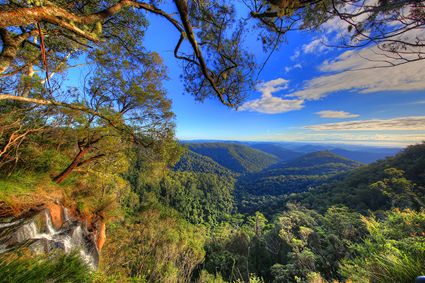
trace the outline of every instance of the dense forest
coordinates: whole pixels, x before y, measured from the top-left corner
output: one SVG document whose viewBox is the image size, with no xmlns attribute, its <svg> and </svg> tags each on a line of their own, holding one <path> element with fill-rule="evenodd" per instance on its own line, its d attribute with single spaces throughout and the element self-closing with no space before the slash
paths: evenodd
<svg viewBox="0 0 425 283">
<path fill-rule="evenodd" d="M 147 151 L 135 152 L 128 171 L 122 174 L 122 182 L 128 182 L 130 188 L 118 199 L 111 199 L 113 191 L 103 197 L 104 203 L 93 201 L 100 196 L 85 191 L 74 192 L 76 214 L 94 217 L 98 213 L 108 221 L 108 240 L 103 250 L 99 271 L 86 277 L 87 269 L 79 267 L 82 263 L 62 266 L 64 274 L 75 272 L 72 268 L 81 269 L 77 275 L 84 281 L 125 281 L 131 278 L 151 282 L 183 281 L 210 282 L 323 282 L 351 280 L 355 282 L 409 282 L 423 271 L 425 218 L 422 210 L 425 199 L 425 143 L 406 148 L 395 156 L 365 166 L 326 151 L 312 153 L 281 163 L 274 164 L 259 172 L 241 174 L 219 164 L 208 157 L 192 152 L 185 146 L 174 145 L 181 158 L 178 162 L 173 158 L 174 170 L 166 169 L 158 164 L 153 168 L 146 168 Z M 32 191 L 40 197 L 46 196 L 45 179 L 15 173 L 1 183 L 11 191 L 3 192 L 3 208 L 23 210 L 28 203 L 28 196 Z M 5 273 L 13 280 L 18 280 L 14 272 L 20 266 L 32 266 L 24 274 L 31 277 L 41 269 L 48 274 L 57 274 L 57 270 L 41 259 L 33 262 L 21 258 L 11 262 L 3 258 L 6 263 Z M 78 261 L 78 257 L 67 257 L 64 261 Z M 223 151 L 212 144 L 209 151 Z M 249 160 L 258 156 L 258 152 L 252 151 L 253 155 Z M 65 186 L 70 190 L 75 184 L 69 183 Z M 49 194 L 56 189 L 52 182 Z M 67 206 L 72 207 L 71 199 L 67 199 Z M 286 176 L 299 176 L 294 181 Z M 254 182 L 259 179 L 263 185 Z M 305 176 L 314 176 L 311 180 Z"/>
<path fill-rule="evenodd" d="M 421 1 L 348 1 L 344 0 L 294 1 L 275 0 L 229 1 L 180 0 L 168 1 L 105 0 L 39 1 L 6 0 L 0 5 L 0 282 L 307 282 L 412 282 L 425 271 L 425 142 L 414 144 L 402 149 L 365 148 L 353 150 L 333 145 L 244 142 L 193 142 L 177 140 L 176 119 L 166 85 L 169 63 L 161 52 L 174 56 L 184 92 L 199 102 L 211 100 L 230 111 L 239 110 L 250 92 L 260 84 L 259 76 L 272 54 L 287 43 L 286 34 L 291 31 L 315 32 L 332 22 L 348 23 L 339 47 L 354 50 L 372 46 L 392 55 L 383 60 L 391 66 L 410 64 L 424 59 L 423 40 L 412 32 L 423 32 L 425 15 Z M 146 35 L 151 31 L 166 37 L 164 25 L 173 29 L 176 40 L 166 51 L 148 48 Z M 267 56 L 265 62 L 259 62 L 245 39 L 252 36 Z M 218 115 L 214 123 L 228 123 Z"/>
<path fill-rule="evenodd" d="M 335 280 L 342 281 L 349 279 L 355 282 L 409 282 L 422 272 L 424 252 L 423 232 L 425 228 L 423 218 L 425 161 L 425 143 L 407 148 L 395 156 L 365 166 L 328 152 L 319 152 L 308 154 L 279 165 L 273 165 L 259 173 L 253 173 L 238 177 L 246 183 L 236 187 L 239 193 L 234 194 L 237 206 L 225 220 L 211 227 L 212 234 L 206 242 L 206 254 L 205 261 L 202 265 L 208 272 L 220 276 L 223 281 L 248 281 L 263 280 L 267 282 L 322 282 Z M 320 182 L 302 186 L 297 182 L 282 183 L 272 178 L 287 174 L 287 167 L 292 174 L 292 167 L 299 174 L 311 173 L 324 178 Z M 258 184 L 249 182 L 250 178 L 258 178 L 259 174 L 264 178 L 269 174 L 270 181 L 263 186 L 268 191 L 263 191 Z M 268 203 L 263 206 L 259 205 L 260 198 Z M 279 192 L 275 192 L 274 187 L 282 188 Z M 312 173 L 312 168 L 320 171 Z M 248 198 L 253 193 L 253 199 Z"/>
<path fill-rule="evenodd" d="M 221 165 L 235 172 L 240 173 L 256 172 L 268 167 L 272 164 L 278 162 L 276 157 L 243 145 L 231 143 L 227 144 L 223 143 L 194 143 L 189 145 L 189 149 L 192 151 L 209 157 Z"/>
</svg>

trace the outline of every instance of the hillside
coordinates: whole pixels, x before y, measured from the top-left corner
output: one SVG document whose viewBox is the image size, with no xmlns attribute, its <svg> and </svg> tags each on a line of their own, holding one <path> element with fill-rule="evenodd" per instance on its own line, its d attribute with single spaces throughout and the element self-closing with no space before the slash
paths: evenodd
<svg viewBox="0 0 425 283">
<path fill-rule="evenodd" d="M 335 148 L 330 150 L 331 152 L 349 159 L 368 164 L 385 158 L 391 156 L 395 154 L 400 150 L 398 149 L 393 149 L 391 152 L 390 150 L 386 151 L 380 151 L 382 152 L 376 151 L 354 150 L 350 150 L 338 148 Z"/>
<path fill-rule="evenodd" d="M 250 147 L 267 153 L 275 156 L 281 161 L 288 161 L 296 158 L 301 156 L 303 154 L 302 153 L 288 149 L 287 149 L 282 146 L 278 144 L 270 143 L 256 143 L 252 144 L 249 144 Z"/>
<path fill-rule="evenodd" d="M 261 144 L 261 150 L 268 152 L 266 147 L 279 147 L 293 152 L 302 153 L 295 157 L 298 157 L 303 154 L 326 150 L 346 158 L 366 164 L 374 162 L 396 154 L 401 150 L 401 148 L 395 147 L 387 147 L 369 146 L 359 145 L 337 144 L 305 144 L 301 143 L 281 142 L 265 142 Z M 269 153 L 273 154 L 272 152 Z"/>
<path fill-rule="evenodd" d="M 340 173 L 346 172 L 360 166 L 362 164 L 334 154 L 328 151 L 321 151 L 307 154 L 288 162 L 275 164 L 269 168 L 255 174 L 248 175 L 239 179 L 237 188 L 240 194 L 267 195 L 278 195 L 296 192 L 304 191 L 314 186 L 322 184 L 330 178 Z"/>
<path fill-rule="evenodd" d="M 313 190 L 294 196 L 292 200 L 303 203 L 302 204 L 315 209 L 324 211 L 326 208 L 336 204 L 342 204 L 360 211 L 386 209 L 390 207 L 390 199 L 379 190 L 370 189 L 371 184 L 388 177 L 385 172 L 385 169 L 394 168 L 404 171 L 405 180 L 415 184 L 414 189 L 424 196 L 425 192 L 425 143 L 407 147 L 395 156 L 359 168 L 349 173 L 341 180 L 327 184 Z"/>
<path fill-rule="evenodd" d="M 175 172 L 176 171 L 184 171 L 200 173 L 210 173 L 215 174 L 221 176 L 229 176 L 234 175 L 234 173 L 216 162 L 209 157 L 199 154 L 190 150 L 189 150 L 183 154 L 183 155 L 173 168 Z"/>
<path fill-rule="evenodd" d="M 226 168 L 238 173 L 244 173 L 257 172 L 262 170 L 277 162 L 278 161 L 276 157 L 241 144 L 227 143 L 189 143 L 189 149 L 197 153 L 208 157 Z"/>
<path fill-rule="evenodd" d="M 309 175 L 314 175 L 333 174 L 353 169 L 361 165 L 360 163 L 335 154 L 329 151 L 319 151 L 317 152 L 309 153 L 293 160 L 286 162 L 275 164 L 265 171 L 264 174 L 269 176 L 288 175 L 298 175 L 302 174 Z"/>
</svg>

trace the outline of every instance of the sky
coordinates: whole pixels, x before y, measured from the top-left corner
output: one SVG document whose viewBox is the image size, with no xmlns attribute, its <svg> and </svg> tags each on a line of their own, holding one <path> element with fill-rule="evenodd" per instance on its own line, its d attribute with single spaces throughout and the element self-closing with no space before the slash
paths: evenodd
<svg viewBox="0 0 425 283">
<path fill-rule="evenodd" d="M 329 48 L 324 43 L 331 44 L 333 39 L 348 27 L 336 22 L 332 22 L 324 26 L 324 32 L 292 32 L 288 34 L 285 41 L 272 56 L 259 76 L 261 82 L 251 90 L 245 103 L 237 110 L 226 107 L 216 99 L 208 99 L 202 103 L 198 102 L 189 94 L 184 94 L 180 64 L 173 56 L 173 49 L 179 37 L 173 27 L 159 17 L 153 15 L 148 18 L 153 28 L 148 30 L 145 37 L 145 42 L 148 49 L 160 53 L 168 70 L 169 80 L 163 83 L 173 103 L 173 110 L 176 115 L 176 134 L 178 139 L 185 140 L 204 139 L 215 140 L 266 141 L 291 141 L 353 144 L 383 146 L 403 146 L 420 142 L 425 140 L 425 60 L 390 68 L 355 70 L 370 67 L 372 63 L 362 58 L 375 56 L 372 48 L 353 50 Z M 255 38 L 247 38 L 246 45 L 255 55 L 260 65 L 269 54 L 264 53 Z"/>
</svg>

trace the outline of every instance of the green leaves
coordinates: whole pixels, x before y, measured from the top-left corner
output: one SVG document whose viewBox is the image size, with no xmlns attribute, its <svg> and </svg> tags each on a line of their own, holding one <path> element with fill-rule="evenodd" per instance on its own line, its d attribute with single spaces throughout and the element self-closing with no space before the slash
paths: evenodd
<svg viewBox="0 0 425 283">
<path fill-rule="evenodd" d="M 394 210 L 386 213 L 384 219 L 378 220 L 373 217 L 364 217 L 362 221 L 366 224 L 369 234 L 364 241 L 353 246 L 358 255 L 353 259 L 348 259 L 343 262 L 342 271 L 348 278 L 356 282 L 413 282 L 417 276 L 421 275 L 425 267 L 423 259 L 425 255 L 425 242 L 422 234 L 425 229 L 425 213 L 408 210 Z"/>
<path fill-rule="evenodd" d="M 9 253 L 1 255 L 0 260 L 0 272 L 2 275 L 1 281 L 6 282 L 14 283 L 25 282 L 68 282 L 92 282 L 90 275 L 91 272 L 89 268 L 83 261 L 78 254 L 74 253 L 68 255 L 58 254 L 51 254 L 49 257 L 45 256 L 34 256 L 11 254 Z"/>
</svg>

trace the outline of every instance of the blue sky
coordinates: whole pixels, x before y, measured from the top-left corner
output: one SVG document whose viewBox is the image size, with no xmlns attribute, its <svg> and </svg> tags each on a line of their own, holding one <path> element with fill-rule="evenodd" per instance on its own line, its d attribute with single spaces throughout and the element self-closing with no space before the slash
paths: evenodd
<svg viewBox="0 0 425 283">
<path fill-rule="evenodd" d="M 282 44 L 279 50 L 274 53 L 259 77 L 262 83 L 250 92 L 247 101 L 238 111 L 227 108 L 214 99 L 209 99 L 200 104 L 192 96 L 183 94 L 183 85 L 180 79 L 181 69 L 172 52 L 179 37 L 172 26 L 157 16 L 149 16 L 149 20 L 154 29 L 149 29 L 145 37 L 145 42 L 148 49 L 157 52 L 162 56 L 167 67 L 170 80 L 164 82 L 168 95 L 173 101 L 173 110 L 176 115 L 177 137 L 184 140 L 197 139 L 275 141 L 291 141 L 344 143 L 351 144 L 401 146 L 420 142 L 425 139 L 425 62 L 410 63 L 399 67 L 359 71 L 352 70 L 370 66 L 370 62 L 361 59 L 372 54 L 370 48 L 352 51 L 329 49 L 322 42 L 330 43 L 345 27 L 334 22 L 324 27 L 325 32 L 293 32 L 287 35 L 287 42 Z M 268 54 L 263 53 L 260 44 L 253 38 L 248 38 L 246 44 L 261 64 Z"/>
</svg>

